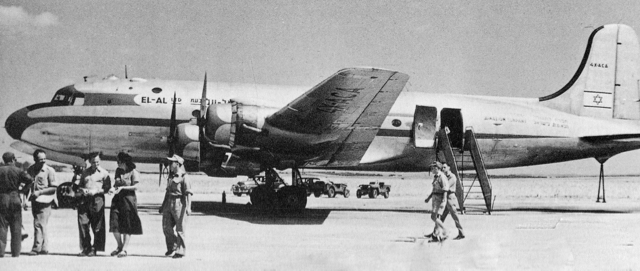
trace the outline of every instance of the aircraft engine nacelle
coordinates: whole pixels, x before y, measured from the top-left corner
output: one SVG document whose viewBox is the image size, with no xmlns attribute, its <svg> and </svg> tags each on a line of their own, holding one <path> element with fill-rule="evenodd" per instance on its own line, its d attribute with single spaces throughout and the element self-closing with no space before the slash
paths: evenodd
<svg viewBox="0 0 640 271">
<path fill-rule="evenodd" d="M 177 126 L 177 146 L 178 150 L 182 153 L 181 156 L 188 161 L 199 161 L 199 130 L 197 125 L 189 123 L 182 123 Z M 193 171 L 197 171 L 198 167 L 197 163 L 193 165 L 185 163 L 185 167 L 188 167 L 188 170 Z"/>
<path fill-rule="evenodd" d="M 265 118 L 277 110 L 276 108 L 272 108 L 254 105 L 249 105 L 235 102 L 224 104 L 215 104 L 208 107 L 207 114 L 205 132 L 206 137 L 215 144 L 228 146 L 232 148 L 238 146 L 255 147 L 255 138 L 261 131 L 264 124 Z"/>
</svg>

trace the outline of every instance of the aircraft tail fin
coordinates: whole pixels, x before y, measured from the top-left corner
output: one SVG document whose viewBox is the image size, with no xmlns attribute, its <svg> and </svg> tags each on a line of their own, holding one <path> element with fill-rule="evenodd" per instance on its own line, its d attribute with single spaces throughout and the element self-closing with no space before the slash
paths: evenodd
<svg viewBox="0 0 640 271">
<path fill-rule="evenodd" d="M 576 73 L 571 79 L 568 84 L 558 91 L 550 95 L 538 98 L 540 102 L 546 106 L 572 113 L 577 115 L 608 119 L 640 119 L 640 71 L 640 47 L 636 33 L 631 27 L 619 24 L 610 24 L 595 29 L 590 36 L 583 59 Z"/>
</svg>

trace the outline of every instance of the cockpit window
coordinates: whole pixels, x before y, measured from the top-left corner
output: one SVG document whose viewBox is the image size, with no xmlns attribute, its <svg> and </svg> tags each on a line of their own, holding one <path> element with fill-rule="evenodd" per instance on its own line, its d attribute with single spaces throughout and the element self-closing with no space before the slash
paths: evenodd
<svg viewBox="0 0 640 271">
<path fill-rule="evenodd" d="M 84 104 L 84 93 L 80 92 L 75 89 L 73 85 L 71 85 L 58 90 L 55 94 L 51 101 L 51 105 L 58 105 L 62 106 L 69 105 L 76 105 L 74 104 L 80 105 Z"/>
<path fill-rule="evenodd" d="M 59 94 L 55 95 L 51 102 L 55 101 L 59 102 L 63 102 L 68 101 L 68 97 L 66 95 Z"/>
</svg>

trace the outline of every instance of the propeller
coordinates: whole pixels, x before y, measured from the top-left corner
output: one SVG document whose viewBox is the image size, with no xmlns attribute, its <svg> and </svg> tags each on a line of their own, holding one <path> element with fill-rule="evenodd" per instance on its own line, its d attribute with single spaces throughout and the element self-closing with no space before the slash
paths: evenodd
<svg viewBox="0 0 640 271">
<path fill-rule="evenodd" d="M 175 154 L 176 148 L 177 139 L 176 132 L 177 128 L 176 113 L 176 94 L 174 91 L 174 96 L 172 104 L 172 108 L 170 124 L 170 130 L 168 138 L 167 136 L 167 141 L 169 145 L 169 157 L 173 156 Z"/>
<path fill-rule="evenodd" d="M 197 120 L 199 131 L 199 140 L 200 144 L 199 149 L 200 153 L 199 166 L 200 170 L 206 169 L 206 165 L 202 162 L 207 158 L 207 151 L 210 150 L 208 141 L 204 133 L 204 128 L 206 124 L 206 119 L 205 119 L 207 107 L 207 73 L 205 72 L 203 87 L 201 99 L 200 104 L 200 114 Z"/>
<path fill-rule="evenodd" d="M 205 71 L 203 88 L 200 106 L 200 116 L 198 119 L 198 125 L 199 127 L 201 132 L 203 131 L 202 129 L 204 126 L 205 122 L 204 122 L 207 106 L 207 100 L 206 96 L 207 90 L 207 74 Z"/>
<path fill-rule="evenodd" d="M 174 155 L 176 151 L 176 143 L 178 142 L 176 132 L 177 128 L 176 111 L 176 94 L 174 91 L 174 95 L 172 103 L 172 109 L 170 123 L 170 129 L 169 134 L 167 138 L 167 142 L 169 149 L 169 153 L 168 157 L 170 157 Z M 161 184 L 163 172 L 163 165 L 161 162 L 159 165 L 160 172 L 159 175 L 159 187 Z"/>
</svg>

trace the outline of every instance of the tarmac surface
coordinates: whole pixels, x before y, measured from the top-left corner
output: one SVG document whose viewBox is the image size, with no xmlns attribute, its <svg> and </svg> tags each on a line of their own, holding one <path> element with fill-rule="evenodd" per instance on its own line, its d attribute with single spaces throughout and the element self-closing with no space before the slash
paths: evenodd
<svg viewBox="0 0 640 271">
<path fill-rule="evenodd" d="M 378 176 L 328 176 L 332 181 L 348 183 L 352 197 L 310 197 L 305 211 L 296 214 L 262 213 L 250 208 L 248 196 L 237 197 L 228 192 L 231 184 L 243 179 L 214 179 L 199 175 L 190 175 L 195 192 L 192 214 L 189 218 L 186 237 L 187 255 L 182 260 L 164 257 L 165 247 L 160 215 L 157 210 L 163 198 L 162 187 L 158 187 L 157 175 L 146 175 L 138 193 L 139 208 L 144 234 L 132 237 L 127 257 L 119 258 L 107 256 L 117 246 L 113 236 L 107 232 L 107 250 L 94 257 L 76 257 L 79 251 L 76 212 L 70 209 L 54 210 L 49 222 L 50 238 L 50 256 L 28 256 L 33 240 L 32 216 L 29 210 L 23 213 L 24 224 L 30 236 L 24 241 L 20 258 L 11 258 L 9 253 L 0 262 L 3 270 L 517 270 L 640 270 L 640 206 L 638 177 L 607 178 L 607 203 L 596 203 L 597 177 L 545 179 L 492 179 L 496 201 L 491 215 L 472 209 L 470 199 L 468 212 L 460 217 L 467 237 L 462 240 L 448 240 L 442 243 L 431 243 L 422 236 L 432 231 L 433 225 L 429 218 L 430 206 L 423 202 L 430 189 L 427 174 L 382 174 Z M 357 184 L 375 180 L 384 181 L 392 186 L 391 195 L 388 199 L 355 198 Z M 452 237 L 457 234 L 453 221 L 449 218 L 444 222 Z M 226 203 L 222 204 L 222 191 L 225 191 Z M 68 178 L 69 173 L 60 173 L 62 179 Z"/>
</svg>

